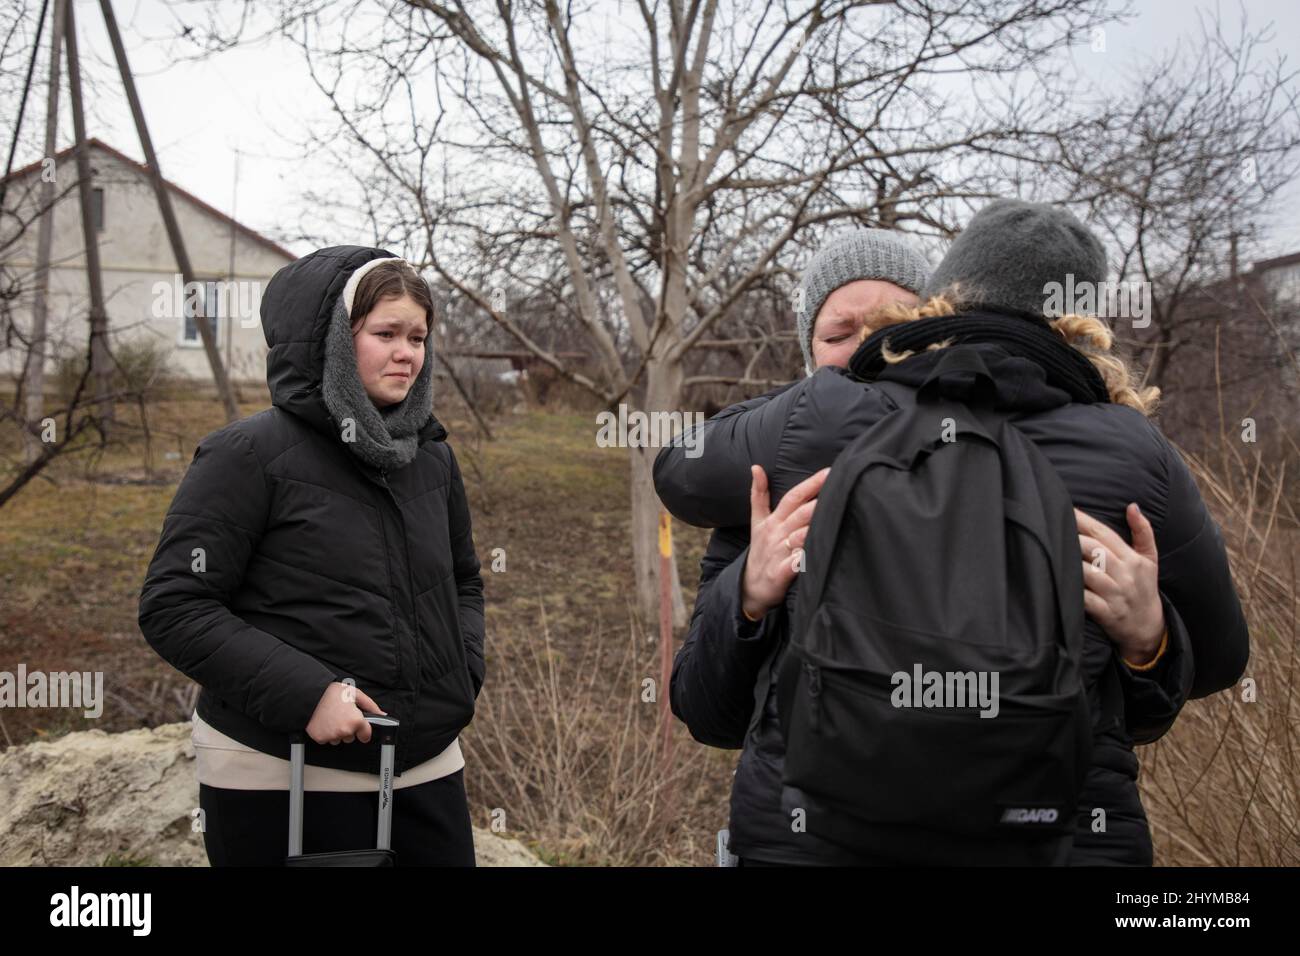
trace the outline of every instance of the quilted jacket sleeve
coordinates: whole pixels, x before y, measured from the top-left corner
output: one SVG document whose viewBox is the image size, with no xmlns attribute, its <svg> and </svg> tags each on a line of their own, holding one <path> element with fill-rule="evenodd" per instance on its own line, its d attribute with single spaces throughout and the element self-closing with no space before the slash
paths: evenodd
<svg viewBox="0 0 1300 956">
<path fill-rule="evenodd" d="M 1149 744 L 1163 736 L 1172 726 L 1188 698 L 1193 683 L 1194 663 L 1187 628 L 1173 603 L 1163 593 L 1161 597 L 1168 636 L 1168 644 L 1165 653 L 1153 668 L 1144 671 L 1134 670 L 1121 663 L 1117 668 L 1123 695 L 1127 733 L 1136 744 Z"/>
<path fill-rule="evenodd" d="M 450 457 L 451 473 L 448 502 L 448 523 L 457 591 L 461 633 L 475 697 L 477 697 L 485 679 L 486 670 L 484 644 L 485 634 L 483 584 L 472 536 L 471 520 L 462 476 L 454 452 L 447 446 Z"/>
<path fill-rule="evenodd" d="M 688 634 L 674 661 L 669 697 L 673 713 L 686 724 L 695 740 L 708 745 L 731 749 L 742 749 L 755 701 L 756 678 L 775 641 L 768 622 L 776 615 L 770 614 L 756 624 L 742 614 L 740 592 L 747 555 L 748 527 L 721 529 L 713 533 L 701 565 L 701 578 Z"/>
<path fill-rule="evenodd" d="M 760 464 L 770 477 L 782 429 L 812 379 L 803 379 L 768 394 L 733 405 L 664 446 L 657 455 L 653 471 L 656 492 L 669 512 L 676 518 L 697 527 L 749 527 L 751 464 Z"/>
<path fill-rule="evenodd" d="M 140 596 L 138 622 L 146 641 L 168 663 L 235 708 L 273 730 L 287 733 L 305 728 L 328 685 L 338 678 L 323 663 L 240 618 L 229 609 L 268 520 L 270 497 L 264 471 L 248 438 L 229 426 L 207 436 L 200 443 L 164 519 L 160 539 L 146 575 Z"/>
<path fill-rule="evenodd" d="M 1170 484 L 1166 518 L 1155 530 L 1159 554 L 1159 585 L 1185 623 L 1195 672 L 1188 697 L 1195 700 L 1234 685 L 1244 673 L 1250 652 L 1248 625 L 1233 582 L 1226 548 L 1219 528 L 1208 511 L 1188 467 L 1176 450 L 1162 436 Z"/>
</svg>

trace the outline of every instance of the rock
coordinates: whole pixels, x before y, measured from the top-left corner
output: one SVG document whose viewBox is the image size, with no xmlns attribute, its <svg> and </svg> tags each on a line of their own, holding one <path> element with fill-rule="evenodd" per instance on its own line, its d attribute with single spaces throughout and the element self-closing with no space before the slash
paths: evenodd
<svg viewBox="0 0 1300 956">
<path fill-rule="evenodd" d="M 83 866 L 114 865 L 207 866 L 202 834 L 197 828 L 198 789 L 188 721 L 116 734 L 95 730 L 68 734 L 54 740 L 12 747 L 0 753 L 0 866 L 48 865 Z M 481 828 L 473 829 L 477 861 L 479 866 L 545 866 L 524 845 Z"/>
</svg>

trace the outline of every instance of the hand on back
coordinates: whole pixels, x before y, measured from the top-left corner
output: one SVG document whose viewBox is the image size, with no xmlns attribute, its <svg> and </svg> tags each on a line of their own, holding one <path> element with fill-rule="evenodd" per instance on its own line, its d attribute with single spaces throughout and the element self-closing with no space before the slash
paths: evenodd
<svg viewBox="0 0 1300 956">
<path fill-rule="evenodd" d="M 742 608 L 751 619 L 757 619 L 782 602 L 798 570 L 802 549 L 816 504 L 816 499 L 829 473 L 829 468 L 822 469 L 787 492 L 773 511 L 770 507 L 767 476 L 761 466 L 753 465 L 751 469 L 751 520 L 749 549 L 742 586 Z"/>
<path fill-rule="evenodd" d="M 1104 629 L 1125 660 L 1136 665 L 1148 663 L 1157 653 L 1165 626 L 1158 582 L 1158 551 L 1151 526 L 1136 503 L 1128 505 L 1126 515 L 1132 534 L 1132 547 L 1108 526 L 1076 508 L 1075 512 L 1083 561 L 1085 611 Z"/>
</svg>

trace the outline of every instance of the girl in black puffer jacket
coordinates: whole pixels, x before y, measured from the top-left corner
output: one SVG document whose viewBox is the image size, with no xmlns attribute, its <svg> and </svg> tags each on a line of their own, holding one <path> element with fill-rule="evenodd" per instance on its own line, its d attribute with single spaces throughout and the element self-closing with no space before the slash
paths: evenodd
<svg viewBox="0 0 1300 956">
<path fill-rule="evenodd" d="M 281 268 L 268 284 L 261 306 L 272 407 L 213 432 L 201 441 L 168 512 L 141 594 L 138 624 L 161 657 L 202 686 L 193 728 L 206 847 L 212 864 L 281 864 L 288 841 L 289 735 L 307 733 L 303 848 L 306 853 L 374 847 L 380 746 L 362 712 L 388 713 L 398 720 L 391 844 L 400 863 L 474 864 L 458 734 L 470 721 L 485 672 L 482 585 L 460 469 L 431 408 L 432 359 L 425 348 L 434 312 L 428 286 L 408 263 L 380 249 L 333 246 Z"/>
<path fill-rule="evenodd" d="M 763 467 L 773 507 L 793 488 L 832 463 L 840 450 L 894 409 L 893 401 L 871 383 L 885 379 L 913 388 L 925 380 L 946 347 L 975 348 L 996 379 L 998 408 L 1018 413 L 1016 424 L 1054 465 L 1077 507 L 1103 526 L 1128 541 L 1133 502 L 1150 521 L 1158 554 L 1159 611 L 1168 635 L 1154 659 L 1125 662 L 1095 620 L 1089 618 L 1084 653 L 1085 683 L 1095 721 L 1093 761 L 1083 787 L 1071 864 L 1151 864 L 1150 830 L 1138 795 L 1135 745 L 1163 734 L 1181 705 L 1181 686 L 1196 698 L 1223 689 L 1241 677 L 1248 654 L 1248 635 L 1220 536 L 1182 459 L 1143 414 L 1149 398 L 1128 385 L 1125 366 L 1108 353 L 1109 334 L 1096 318 L 1076 317 L 1049 323 L 1044 317 L 1047 283 L 1073 276 L 1100 283 L 1105 274 L 1104 253 L 1082 224 L 1057 210 L 1026 203 L 1000 201 L 977 215 L 923 291 L 932 301 L 866 338 L 847 369 L 825 368 L 770 398 L 707 422 L 690 447 L 666 447 L 656 463 L 656 487 L 668 510 L 690 522 L 724 529 L 750 524 L 750 467 Z M 853 859 L 808 831 L 790 837 L 779 794 L 785 752 L 773 682 L 788 638 L 788 608 L 780 603 L 755 623 L 739 620 L 745 589 L 744 566 L 726 579 L 737 639 L 683 648 L 673 670 L 672 707 L 708 743 L 707 720 L 748 706 L 739 673 L 747 678 L 753 710 L 733 794 L 733 830 L 737 825 L 737 793 L 745 794 L 743 820 L 766 821 L 743 834 L 742 850 L 790 861 L 790 844 L 815 850 L 798 858 L 832 863 L 909 861 Z M 1137 728 L 1123 710 L 1130 705 L 1169 717 Z M 721 701 L 704 689 L 723 686 L 723 676 L 738 689 L 734 700 Z M 938 293 L 951 293 L 963 306 L 953 310 Z"/>
</svg>

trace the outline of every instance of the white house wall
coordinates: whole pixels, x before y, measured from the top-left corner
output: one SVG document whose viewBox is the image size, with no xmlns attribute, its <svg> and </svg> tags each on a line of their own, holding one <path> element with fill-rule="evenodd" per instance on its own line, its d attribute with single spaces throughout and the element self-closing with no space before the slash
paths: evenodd
<svg viewBox="0 0 1300 956">
<path fill-rule="evenodd" d="M 112 347 L 151 338 L 169 349 L 171 372 L 210 383 L 211 373 L 202 344 L 180 344 L 183 317 L 177 311 L 173 289 L 181 288 L 180 278 L 153 191 L 146 174 L 98 148 L 91 152 L 96 186 L 104 188 L 104 230 L 98 234 L 104 291 Z M 57 357 L 86 353 L 89 299 L 79 208 L 75 188 L 56 205 L 50 288 L 48 374 L 55 372 Z M 230 375 L 238 381 L 264 382 L 266 347 L 255 302 L 271 276 L 292 259 L 239 230 L 234 230 L 234 300 L 252 305 L 247 314 L 219 320 L 218 344 Z M 172 202 L 197 279 L 230 279 L 232 226 L 172 190 Z M 14 310 L 15 323 L 25 331 L 31 324 L 31 276 L 35 267 L 36 228 L 34 223 L 4 258 L 5 265 L 27 291 Z M 32 172 L 21 182 L 10 183 L 10 195 L 25 193 L 34 210 L 39 188 L 39 172 Z M 57 190 L 75 181 L 75 161 L 70 155 L 60 159 L 56 171 Z M 3 351 L 9 375 L 19 374 L 23 355 L 18 348 Z"/>
</svg>

